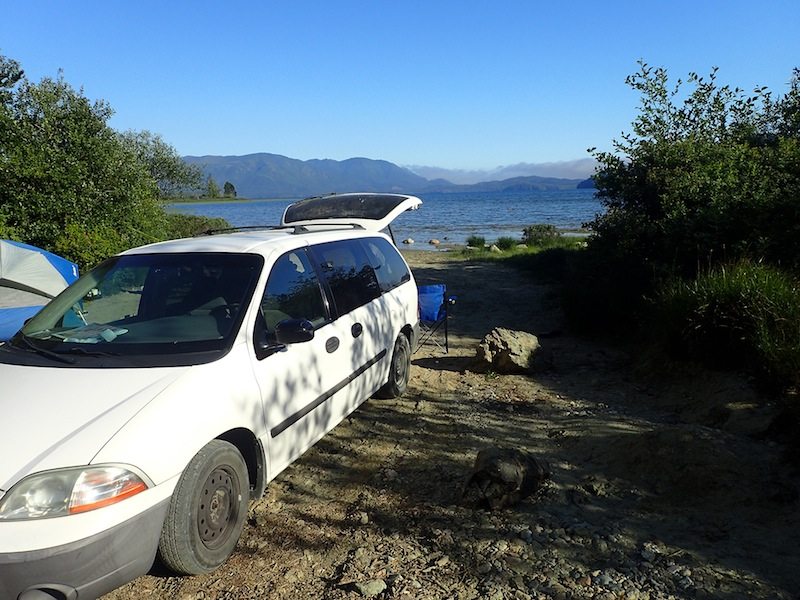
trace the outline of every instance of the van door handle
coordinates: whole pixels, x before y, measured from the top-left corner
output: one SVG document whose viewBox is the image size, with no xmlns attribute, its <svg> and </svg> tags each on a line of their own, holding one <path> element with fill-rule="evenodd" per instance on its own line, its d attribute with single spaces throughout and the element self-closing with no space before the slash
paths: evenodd
<svg viewBox="0 0 800 600">
<path fill-rule="evenodd" d="M 351 332 L 354 338 L 358 338 L 363 332 L 363 326 L 359 323 L 354 323 L 351 328 Z"/>
</svg>

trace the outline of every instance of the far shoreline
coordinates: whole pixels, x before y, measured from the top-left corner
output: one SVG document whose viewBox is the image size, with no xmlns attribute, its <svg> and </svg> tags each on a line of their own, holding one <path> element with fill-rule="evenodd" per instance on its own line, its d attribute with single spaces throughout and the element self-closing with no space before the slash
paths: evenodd
<svg viewBox="0 0 800 600">
<path fill-rule="evenodd" d="M 182 205 L 201 204 L 242 204 L 251 202 L 252 200 L 248 198 L 171 198 L 164 201 L 166 205 L 178 204 Z"/>
</svg>

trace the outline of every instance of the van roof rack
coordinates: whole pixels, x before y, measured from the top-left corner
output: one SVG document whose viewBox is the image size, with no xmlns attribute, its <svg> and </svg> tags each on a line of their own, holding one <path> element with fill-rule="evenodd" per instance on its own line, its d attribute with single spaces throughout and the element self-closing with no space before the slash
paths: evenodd
<svg viewBox="0 0 800 600">
<path fill-rule="evenodd" d="M 232 233 L 244 231 L 273 230 L 276 231 L 284 231 L 293 235 L 315 231 L 324 231 L 350 228 L 356 230 L 363 230 L 365 229 L 361 224 L 346 222 L 319 222 L 299 223 L 292 225 L 256 225 L 232 227 L 206 230 L 199 233 L 194 236 L 207 236 L 228 233 Z"/>
</svg>

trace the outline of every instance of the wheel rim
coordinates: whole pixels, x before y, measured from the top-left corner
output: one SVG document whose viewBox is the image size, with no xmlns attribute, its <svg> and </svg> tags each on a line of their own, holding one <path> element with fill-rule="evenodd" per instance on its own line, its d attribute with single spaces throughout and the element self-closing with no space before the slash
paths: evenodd
<svg viewBox="0 0 800 600">
<path fill-rule="evenodd" d="M 395 366 L 395 381 L 402 384 L 408 380 L 409 368 L 405 346 L 402 344 L 398 344 L 397 349 L 397 360 Z"/>
<path fill-rule="evenodd" d="M 210 473 L 202 487 L 198 509 L 197 522 L 200 538 L 206 547 L 210 549 L 215 549 L 225 544 L 236 525 L 238 514 L 238 499 L 240 492 L 237 478 L 227 469 L 219 467 Z"/>
</svg>

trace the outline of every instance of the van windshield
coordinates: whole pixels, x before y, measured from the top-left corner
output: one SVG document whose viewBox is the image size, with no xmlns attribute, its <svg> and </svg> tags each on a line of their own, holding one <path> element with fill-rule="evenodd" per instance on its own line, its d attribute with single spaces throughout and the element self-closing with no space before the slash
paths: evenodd
<svg viewBox="0 0 800 600">
<path fill-rule="evenodd" d="M 9 344 L 20 351 L 62 355 L 84 366 L 87 357 L 137 357 L 138 364 L 155 365 L 194 364 L 217 358 L 231 347 L 255 288 L 263 263 L 261 256 L 245 254 L 202 253 L 128 255 L 110 259 L 79 279 L 37 314 Z"/>
</svg>

